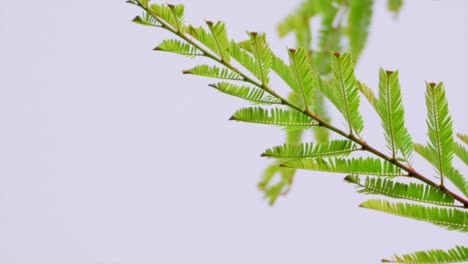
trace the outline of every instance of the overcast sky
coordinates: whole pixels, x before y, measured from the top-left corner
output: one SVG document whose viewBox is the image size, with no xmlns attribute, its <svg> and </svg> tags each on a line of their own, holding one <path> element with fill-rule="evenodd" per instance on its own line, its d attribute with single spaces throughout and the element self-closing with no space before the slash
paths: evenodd
<svg viewBox="0 0 468 264">
<path fill-rule="evenodd" d="M 466 243 L 466 235 L 427 224 L 356 207 L 368 197 L 356 193 L 352 186 L 341 181 L 344 176 L 302 172 L 297 176 L 291 193 L 271 208 L 256 187 L 262 171 L 270 162 L 258 156 L 264 149 L 284 142 L 280 129 L 226 121 L 235 110 L 248 104 L 218 93 L 207 86 L 211 80 L 182 75 L 181 70 L 196 64 L 187 58 L 151 51 L 160 41 L 171 36 L 164 32 L 129 23 L 140 11 L 122 0 L 36 1 L 2 0 L 0 11 L 0 263 L 9 264 L 186 264 L 235 264 L 378 263 L 381 257 L 424 249 L 447 248 Z M 358 78 L 376 89 L 379 66 L 391 70 L 399 69 L 405 100 L 408 127 L 417 142 L 426 142 L 424 81 L 445 82 L 456 131 L 468 133 L 468 0 L 406 1 L 398 20 L 385 10 L 386 1 L 377 0 L 369 42 L 357 69 Z M 275 25 L 301 1 L 253 0 L 218 1 L 180 1 L 186 5 L 187 22 L 200 24 L 206 19 L 226 21 L 232 37 L 244 39 L 246 30 L 267 32 L 273 49 L 285 55 L 285 48 L 294 46 L 293 38 L 278 40 Z M 367 103 L 362 103 L 366 124 L 365 139 L 384 149 L 379 121 Z M 426 173 L 433 174 L 432 168 L 422 161 L 417 166 Z"/>
</svg>

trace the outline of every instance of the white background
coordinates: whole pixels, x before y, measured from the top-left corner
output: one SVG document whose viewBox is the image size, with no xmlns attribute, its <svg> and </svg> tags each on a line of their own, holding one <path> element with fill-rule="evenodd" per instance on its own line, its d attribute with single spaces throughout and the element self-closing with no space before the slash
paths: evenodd
<svg viewBox="0 0 468 264">
<path fill-rule="evenodd" d="M 296 179 L 292 192 L 270 208 L 255 186 L 268 162 L 258 156 L 264 149 L 284 142 L 280 129 L 226 121 L 234 111 L 247 104 L 218 93 L 207 86 L 209 80 L 181 74 L 181 70 L 193 66 L 195 62 L 183 57 L 151 51 L 160 41 L 171 36 L 164 32 L 129 23 L 140 11 L 123 1 L 97 0 L 54 1 L 2 0 L 0 7 L 0 264 L 41 263 L 111 264 L 168 264 L 201 263 L 205 264 L 342 263 L 378 263 L 380 258 L 421 249 L 447 248 L 466 243 L 466 235 L 427 224 L 363 209 L 356 206 L 368 197 L 355 193 L 353 186 L 342 182 L 344 176 L 301 172 Z M 397 21 L 386 10 L 386 1 L 377 1 L 368 45 L 357 70 L 358 78 L 376 89 L 379 68 L 400 69 L 409 129 L 417 142 L 425 143 L 424 81 L 444 81 L 455 122 L 455 131 L 467 133 L 468 65 L 468 0 L 407 1 Z M 233 38 L 244 39 L 246 30 L 267 32 L 273 49 L 284 54 L 286 47 L 295 45 L 292 37 L 279 41 L 275 31 L 276 24 L 297 6 L 299 1 L 238 0 L 234 1 L 185 1 L 188 22 L 200 24 L 206 19 L 224 19 Z M 379 121 L 367 103 L 362 103 L 367 127 L 363 137 L 384 150 Z M 433 175 L 433 169 L 421 161 L 420 170 Z"/>
</svg>

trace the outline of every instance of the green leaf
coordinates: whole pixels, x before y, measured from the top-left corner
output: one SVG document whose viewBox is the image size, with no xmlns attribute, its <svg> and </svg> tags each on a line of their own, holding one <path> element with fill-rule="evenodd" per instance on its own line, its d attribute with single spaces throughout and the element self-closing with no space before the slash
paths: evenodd
<svg viewBox="0 0 468 264">
<path fill-rule="evenodd" d="M 238 110 L 230 119 L 231 120 L 254 123 L 263 124 L 274 125 L 283 127 L 287 130 L 305 129 L 310 128 L 317 125 L 312 119 L 305 115 L 299 112 L 295 111 L 290 111 L 279 108 L 266 109 L 259 107 L 250 107 Z"/>
<path fill-rule="evenodd" d="M 184 31 L 184 6 L 180 4 L 181 5 L 159 4 L 152 4 L 148 9 L 151 14 L 162 19 L 165 22 L 171 26 L 176 30 L 182 32 Z"/>
<path fill-rule="evenodd" d="M 396 14 L 394 15 L 398 15 L 403 5 L 403 0 L 388 0 L 387 3 L 387 9 L 392 12 Z"/>
<path fill-rule="evenodd" d="M 306 159 L 302 160 L 285 162 L 282 166 L 292 168 L 311 170 L 318 171 L 338 173 L 357 174 L 384 176 L 402 176 L 403 174 L 399 168 L 388 162 L 373 158 L 359 158 L 345 159 L 337 158 L 333 159 Z"/>
<path fill-rule="evenodd" d="M 405 116 L 401 93 L 401 90 L 399 82 L 398 71 L 392 72 L 380 69 L 379 94 L 379 98 L 377 103 L 379 116 L 381 117 L 382 123 L 385 133 L 385 137 L 387 145 L 391 152 L 393 158 L 397 158 L 398 151 L 400 151 L 405 160 L 408 160 L 413 150 L 413 144 L 412 139 L 405 125 L 405 121 L 404 116 Z"/>
<path fill-rule="evenodd" d="M 458 143 L 455 143 L 454 148 L 454 152 L 467 166 L 468 164 L 468 150 L 462 145 Z"/>
<path fill-rule="evenodd" d="M 365 183 L 362 183 L 358 175 L 350 175 L 345 178 L 345 181 L 355 184 L 359 188 L 359 193 L 383 195 L 394 198 L 411 200 L 421 202 L 442 205 L 447 205 L 449 206 L 454 204 L 454 198 L 450 195 L 440 189 L 427 184 L 405 183 L 398 182 L 391 179 L 387 179 L 378 177 L 366 177 Z"/>
<path fill-rule="evenodd" d="M 148 12 L 144 12 L 142 16 L 136 16 L 132 21 L 136 23 L 141 25 L 146 26 L 160 27 L 162 25 L 152 16 Z"/>
<path fill-rule="evenodd" d="M 358 82 L 358 87 L 360 91 L 365 97 L 369 102 L 373 108 L 377 111 L 378 107 L 377 103 L 378 101 L 378 100 L 371 88 L 369 87 L 365 84 L 361 82 Z"/>
<path fill-rule="evenodd" d="M 258 104 L 263 104 L 267 105 L 276 104 L 281 104 L 280 100 L 272 96 L 266 95 L 265 91 L 255 87 L 240 86 L 225 82 L 220 83 L 208 85 L 224 93 L 244 99 L 252 102 Z"/>
<path fill-rule="evenodd" d="M 211 67 L 207 65 L 200 65 L 191 69 L 182 71 L 185 74 L 191 74 L 214 78 L 232 80 L 236 80 L 240 81 L 244 78 L 237 73 L 226 68 L 220 68 L 216 66 Z"/>
<path fill-rule="evenodd" d="M 250 40 L 251 51 L 256 59 L 257 66 L 259 70 L 260 76 L 258 76 L 260 80 L 263 84 L 269 84 L 269 73 L 271 69 L 272 63 L 272 53 L 267 42 L 265 33 L 249 32 Z"/>
<path fill-rule="evenodd" d="M 462 191 L 463 194 L 468 197 L 468 182 L 458 170 L 452 166 L 450 168 L 446 170 L 447 175 L 446 175 L 457 188 Z M 420 155 L 433 165 L 436 166 L 438 157 L 437 153 L 435 152 L 430 148 L 429 147 L 418 144 L 414 144 L 414 150 Z"/>
<path fill-rule="evenodd" d="M 354 71 L 354 66 L 350 56 L 347 52 L 343 54 L 335 53 L 331 54 L 332 60 L 332 72 L 333 70 L 332 88 L 335 89 L 336 97 L 336 102 L 332 101 L 338 109 L 344 116 L 349 126 L 351 135 L 354 129 L 359 134 L 364 129 L 364 123 L 359 111 L 360 100 L 359 96 L 358 85 Z"/>
<path fill-rule="evenodd" d="M 174 39 L 167 39 L 169 40 L 165 40 L 154 49 L 154 50 L 159 51 L 169 52 L 179 54 L 190 57 L 201 56 L 205 55 L 195 47 L 187 43 Z"/>
<path fill-rule="evenodd" d="M 467 145 L 468 145 L 468 135 L 463 134 L 459 133 L 457 133 L 457 137 L 461 140 Z"/>
<path fill-rule="evenodd" d="M 427 222 L 447 228 L 449 230 L 457 230 L 463 232 L 468 232 L 468 212 L 452 208 L 429 207 L 417 204 L 403 203 L 393 203 L 383 200 L 369 200 L 362 203 L 360 207 L 366 208 L 413 219 Z"/>
<path fill-rule="evenodd" d="M 260 156 L 268 157 L 279 158 L 291 158 L 295 159 L 312 158 L 324 157 L 333 156 L 345 156 L 349 155 L 353 151 L 359 150 L 353 142 L 348 140 L 333 140 L 326 143 L 320 144 L 315 144 L 312 142 L 308 143 L 296 144 L 285 144 L 268 149 Z"/>
<path fill-rule="evenodd" d="M 310 66 L 307 52 L 304 48 L 300 48 L 297 50 L 289 49 L 290 65 L 290 69 L 294 80 L 295 85 L 291 88 L 302 98 L 305 108 L 310 107 L 314 101 L 314 97 L 315 91 L 314 92 L 315 85 L 314 81 L 315 77 Z"/>
<path fill-rule="evenodd" d="M 273 54 L 272 55 L 272 70 L 291 88 L 295 86 L 295 81 L 292 72 L 290 71 L 290 67 L 280 58 Z"/>
<path fill-rule="evenodd" d="M 329 54 L 330 50 L 338 51 L 342 49 L 341 44 L 343 34 L 341 24 L 335 25 L 338 12 L 339 8 L 333 5 L 332 1 L 321 1 L 326 2 L 326 6 L 322 12 L 322 18 L 320 28 L 318 34 L 318 50 L 314 54 L 314 58 L 313 62 L 314 68 L 318 70 L 322 74 L 326 74 L 330 73 L 331 69 L 331 62 Z"/>
<path fill-rule="evenodd" d="M 439 249 L 424 251 L 420 251 L 412 253 L 399 256 L 395 255 L 392 259 L 388 260 L 386 259 L 382 259 L 382 262 L 403 263 L 427 264 L 440 263 L 468 262 L 468 247 L 462 246 L 456 246 L 455 248 L 444 251 Z"/>
<path fill-rule="evenodd" d="M 228 62 L 230 61 L 230 57 L 228 51 L 230 44 L 230 42 L 228 38 L 225 24 L 220 21 L 216 23 L 214 23 L 210 21 L 206 21 L 207 24 L 210 30 L 212 37 L 212 41 L 215 43 L 214 47 L 209 47 L 213 50 L 220 56 L 222 60 Z"/>
<path fill-rule="evenodd" d="M 368 34 L 371 21 L 372 15 L 373 0 L 352 0 L 350 5 L 350 9 L 348 19 L 348 28 L 347 32 L 348 34 L 351 53 L 356 60 L 358 59 L 364 48 L 367 41 Z"/>
<path fill-rule="evenodd" d="M 429 144 L 429 149 L 436 154 L 436 158 L 433 161 L 441 180 L 441 184 L 444 185 L 444 176 L 448 176 L 448 171 L 452 168 L 453 148 L 454 142 L 451 116 L 450 115 L 444 87 L 443 83 L 436 84 L 434 83 L 427 83 L 426 98 L 426 103 L 428 111 L 428 114 L 426 122 L 428 126 Z"/>
<path fill-rule="evenodd" d="M 276 202 L 277 199 L 280 195 L 284 195 L 288 193 L 291 187 L 293 179 L 295 175 L 296 170 L 292 169 L 279 167 L 278 163 L 274 163 L 269 166 L 264 172 L 261 180 L 258 184 L 258 188 L 264 192 L 265 198 L 269 199 L 269 204 L 272 205 Z"/>
</svg>

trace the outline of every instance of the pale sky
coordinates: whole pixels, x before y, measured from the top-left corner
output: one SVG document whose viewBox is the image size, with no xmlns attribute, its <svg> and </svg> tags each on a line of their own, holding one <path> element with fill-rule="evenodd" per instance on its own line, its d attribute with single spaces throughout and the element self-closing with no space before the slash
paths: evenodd
<svg viewBox="0 0 468 264">
<path fill-rule="evenodd" d="M 342 181 L 345 175 L 299 172 L 290 195 L 279 199 L 271 208 L 256 187 L 262 171 L 271 162 L 258 156 L 267 148 L 284 142 L 281 129 L 226 121 L 234 111 L 248 104 L 216 92 L 207 86 L 213 80 L 181 75 L 181 71 L 197 64 L 195 60 L 151 50 L 170 34 L 129 22 L 141 11 L 121 1 L 102 0 L 60 1 L 3 0 L 0 13 L 0 264 L 194 264 L 241 264 L 379 263 L 380 258 L 419 250 L 437 248 L 447 249 L 467 242 L 466 235 L 425 223 L 358 208 L 359 203 L 372 197 L 356 193 L 353 186 Z M 377 0 L 369 42 L 357 69 L 358 78 L 376 90 L 379 66 L 392 71 L 399 68 L 405 101 L 408 127 L 415 140 L 423 144 L 426 140 L 424 81 L 445 81 L 456 132 L 468 133 L 468 26 L 468 0 L 407 1 L 397 20 L 385 9 L 386 1 Z M 300 2 L 258 0 L 216 1 L 178 1 L 186 4 L 187 22 L 200 24 L 206 19 L 226 21 L 232 37 L 243 40 L 246 31 L 266 31 L 274 51 L 283 52 L 294 45 L 293 38 L 278 40 L 275 30 L 276 24 Z M 385 149 L 379 119 L 366 102 L 362 102 L 366 123 L 364 137 L 371 143 Z M 419 159 L 415 160 L 423 172 L 431 174 L 434 170 Z"/>
</svg>

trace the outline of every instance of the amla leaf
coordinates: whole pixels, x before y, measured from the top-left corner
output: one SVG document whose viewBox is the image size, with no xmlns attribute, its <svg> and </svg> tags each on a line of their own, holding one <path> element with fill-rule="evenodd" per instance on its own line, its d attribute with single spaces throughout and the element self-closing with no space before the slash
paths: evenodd
<svg viewBox="0 0 468 264">
<path fill-rule="evenodd" d="M 293 49 L 289 50 L 290 64 L 290 70 L 292 74 L 295 86 L 291 87 L 302 99 L 304 107 L 310 107 L 314 100 L 315 90 L 314 92 L 315 84 L 315 77 L 312 71 L 309 60 L 307 52 L 304 48 L 300 48 L 296 50 Z"/>
<path fill-rule="evenodd" d="M 393 203 L 383 200 L 369 200 L 362 203 L 360 207 L 381 211 L 387 213 L 427 222 L 447 228 L 449 230 L 457 230 L 463 232 L 468 232 L 468 211 L 451 208 L 429 207 L 423 205 L 406 203 Z"/>
<path fill-rule="evenodd" d="M 354 71 L 354 66 L 350 56 L 347 52 L 343 54 L 335 53 L 331 54 L 332 60 L 332 70 L 333 72 L 332 87 L 335 91 L 336 102 L 332 101 L 338 109 L 344 116 L 350 128 L 350 132 L 355 131 L 358 133 L 362 132 L 364 125 L 362 117 L 360 114 L 359 109 L 360 102 L 358 86 Z"/>
<path fill-rule="evenodd" d="M 192 57 L 199 56 L 203 56 L 204 54 L 195 47 L 187 43 L 174 39 L 167 39 L 169 40 L 165 40 L 154 49 L 154 50 L 158 51 L 162 51 L 180 54 L 185 56 Z"/>
<path fill-rule="evenodd" d="M 185 27 L 184 26 L 184 6 L 180 4 L 181 5 L 161 4 L 153 4 L 148 7 L 149 12 L 153 15 L 158 17 L 171 26 L 177 31 L 183 32 Z"/>
<path fill-rule="evenodd" d="M 398 71 L 392 72 L 380 69 L 379 93 L 379 97 L 377 105 L 378 112 L 381 119 L 384 130 L 388 148 L 390 149 L 393 158 L 397 158 L 397 153 L 400 152 L 406 160 L 408 160 L 413 150 L 413 144 L 412 139 L 405 125 L 404 110 L 399 82 Z"/>
<path fill-rule="evenodd" d="M 400 256 L 396 255 L 391 259 L 382 259 L 382 262 L 400 263 L 423 264 L 446 263 L 464 262 L 468 262 L 468 247 L 462 246 L 457 246 L 454 248 L 446 251 L 438 249 L 425 251 L 420 251 L 408 254 L 405 254 Z"/>
<path fill-rule="evenodd" d="M 283 163 L 282 166 L 292 168 L 336 173 L 359 174 L 382 176 L 402 176 L 403 174 L 399 168 L 388 162 L 373 158 L 354 158 L 350 159 L 332 158 L 327 159 L 306 159 L 295 161 L 296 160 Z"/>
<path fill-rule="evenodd" d="M 443 83 L 436 84 L 434 83 L 426 83 L 426 102 L 428 113 L 426 122 L 428 126 L 429 143 L 429 147 L 432 152 L 436 154 L 436 157 L 433 162 L 439 174 L 442 185 L 444 182 L 444 176 L 448 176 L 448 173 L 452 166 L 453 150 L 454 141 L 453 137 L 452 120 L 450 115 L 444 87 Z"/>
<path fill-rule="evenodd" d="M 241 86 L 225 82 L 215 84 L 211 84 L 210 86 L 224 93 L 244 99 L 257 104 L 264 104 L 268 105 L 275 104 L 281 104 L 280 100 L 274 97 L 267 95 L 265 91 L 255 87 Z"/>
<path fill-rule="evenodd" d="M 240 81 L 244 78 L 237 73 L 226 68 L 220 68 L 216 66 L 200 65 L 191 69 L 182 71 L 185 74 L 191 74 L 203 76 L 212 78 L 223 79 L 232 80 L 236 80 Z"/>
<path fill-rule="evenodd" d="M 252 107 L 248 108 L 244 108 L 237 111 L 230 119 L 231 120 L 253 123 L 272 125 L 281 126 L 288 130 L 305 129 L 310 128 L 316 125 L 316 122 L 307 116 L 299 112 L 295 111 L 291 111 L 279 108 L 266 109 L 259 107 Z"/>
<path fill-rule="evenodd" d="M 261 156 L 277 158 L 289 158 L 296 159 L 311 158 L 315 158 L 333 156 L 345 156 L 358 149 L 352 141 L 346 140 L 333 140 L 328 142 L 320 144 L 315 144 L 312 142 L 308 143 L 296 144 L 285 144 L 280 146 L 276 146 L 265 151 Z"/>
<path fill-rule="evenodd" d="M 392 179 L 387 179 L 379 177 L 367 177 L 363 183 L 358 175 L 350 175 L 345 178 L 345 181 L 355 184 L 359 190 L 359 193 L 383 195 L 394 198 L 411 200 L 421 202 L 442 205 L 454 205 L 454 198 L 440 189 L 427 184 L 405 183 L 398 182 Z"/>
</svg>

